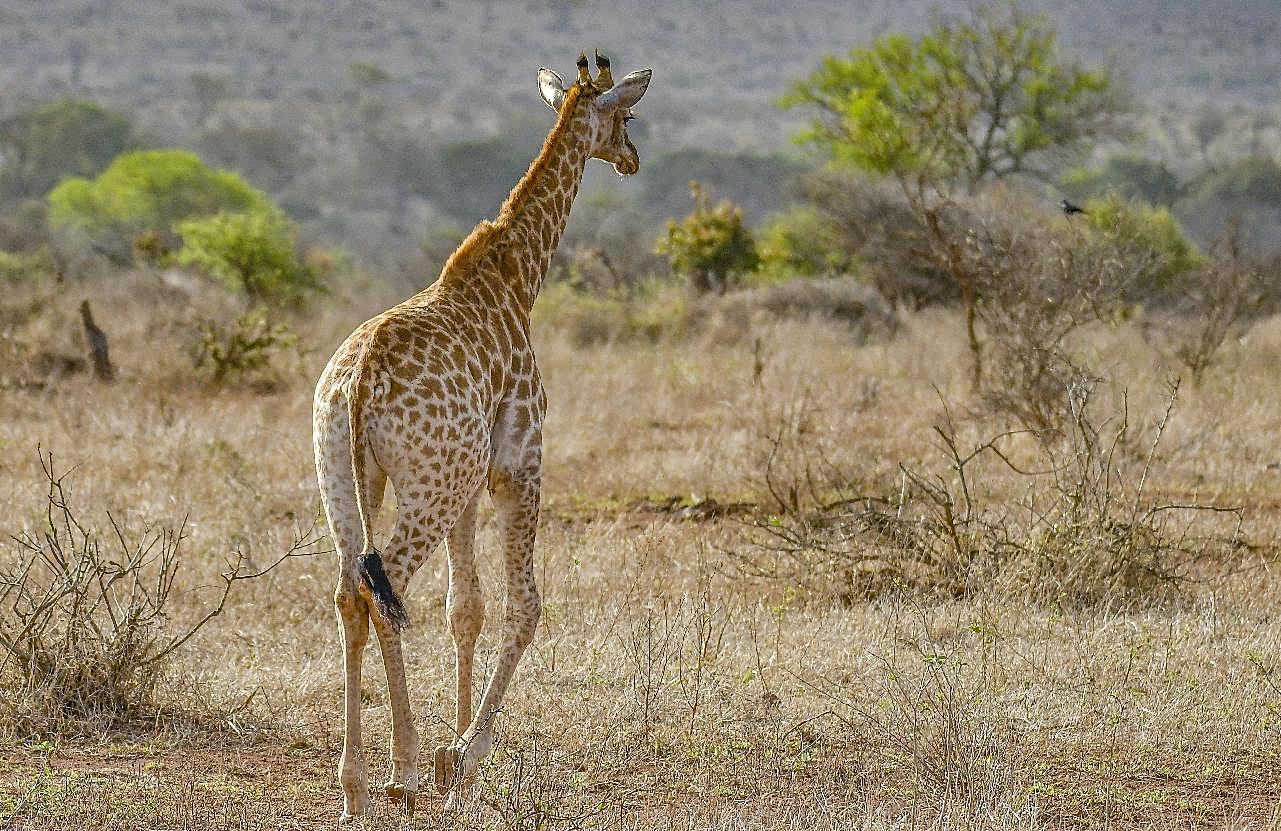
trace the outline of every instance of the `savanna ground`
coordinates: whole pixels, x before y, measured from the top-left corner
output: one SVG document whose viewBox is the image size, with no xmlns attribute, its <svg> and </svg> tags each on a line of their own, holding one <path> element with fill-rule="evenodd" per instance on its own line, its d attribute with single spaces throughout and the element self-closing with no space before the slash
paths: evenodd
<svg viewBox="0 0 1281 831">
<path fill-rule="evenodd" d="M 1143 321 L 1088 327 L 1078 345 L 1103 375 L 1088 402 L 1090 425 L 1043 438 L 1012 434 L 972 460 L 967 455 L 1009 427 L 973 396 L 958 312 L 903 312 L 894 332 L 822 316 L 772 315 L 750 297 L 650 302 L 629 337 L 610 337 L 617 320 L 573 305 L 555 286 L 536 311 L 535 338 L 550 400 L 544 506 L 537 551 L 545 615 L 496 726 L 496 750 L 480 771 L 477 798 L 446 826 L 507 828 L 1267 828 L 1280 826 L 1281 580 L 1275 555 L 1281 509 L 1281 319 L 1256 321 L 1197 384 L 1183 382 L 1167 419 L 1172 365 L 1143 336 Z M 214 385 L 191 368 L 193 320 L 219 312 L 216 298 L 166 288 L 155 274 L 131 274 L 94 289 L 94 310 L 110 338 L 119 379 L 107 386 L 80 374 L 12 380 L 0 393 L 0 484 L 6 569 L 29 553 L 10 538 L 45 531 L 49 487 L 37 453 L 50 453 L 67 502 L 95 536 L 143 540 L 149 528 L 184 528 L 168 624 L 178 630 L 219 600 L 223 574 L 240 555 L 244 573 L 267 568 L 300 539 L 313 541 L 260 577 L 235 581 L 224 610 L 162 664 L 149 707 L 120 719 L 82 719 L 29 700 L 7 664 L 0 825 L 11 828 L 331 828 L 342 806 L 335 771 L 341 739 L 341 656 L 331 601 L 335 562 L 317 515 L 309 432 L 312 382 L 342 336 L 393 297 L 340 291 L 297 322 L 298 351 L 279 357 L 274 380 Z M 453 655 L 443 616 L 444 559 L 438 551 L 414 582 L 407 645 L 411 689 L 425 748 L 450 735 Z M 376 645 L 365 663 L 365 739 L 376 806 L 365 827 L 436 827 L 442 800 L 425 793 L 411 822 L 376 789 L 387 773 L 388 704 Z M 81 286 L 11 294 L 13 342 L 69 344 Z M 501 614 L 495 558 L 482 555 L 490 622 L 481 655 Z M 675 337 L 661 320 L 679 313 L 698 325 Z M 491 514 L 483 515 L 481 552 L 495 550 Z"/>
</svg>

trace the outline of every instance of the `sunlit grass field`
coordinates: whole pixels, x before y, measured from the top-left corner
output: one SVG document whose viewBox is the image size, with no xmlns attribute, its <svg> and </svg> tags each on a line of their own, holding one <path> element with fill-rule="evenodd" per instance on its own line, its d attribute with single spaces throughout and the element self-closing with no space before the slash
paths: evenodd
<svg viewBox="0 0 1281 831">
<path fill-rule="evenodd" d="M 781 314 L 752 294 L 694 301 L 675 288 L 589 307 L 554 285 L 536 308 L 535 340 L 550 402 L 538 568 L 545 614 L 496 725 L 496 751 L 481 768 L 476 796 L 457 816 L 441 817 L 442 799 L 423 794 L 414 820 L 379 798 L 365 827 L 562 828 L 1275 828 L 1281 821 L 1278 739 L 1281 702 L 1281 587 L 1275 545 L 1281 515 L 1281 320 L 1263 319 L 1222 349 L 1217 366 L 1170 397 L 1175 365 L 1144 339 L 1141 320 L 1084 329 L 1077 347 L 1099 371 L 1090 413 L 1112 484 L 1071 488 L 1082 451 L 1071 438 L 1010 435 L 969 461 L 966 456 L 1010 427 L 971 391 L 959 315 L 948 311 L 899 312 L 893 330 L 815 315 Z M 214 385 L 189 357 L 198 321 L 230 314 L 223 300 L 137 272 L 91 294 L 118 370 L 115 384 L 13 369 L 36 348 L 75 354 L 75 309 L 86 287 L 50 287 L 5 298 L 12 379 L 0 393 L 0 562 L 9 574 L 28 553 L 14 538 L 47 532 L 47 453 L 70 508 L 93 536 L 140 541 L 159 528 L 183 529 L 165 626 L 180 632 L 219 600 L 228 568 L 270 571 L 233 583 L 223 611 L 161 664 L 150 710 L 113 721 L 43 711 L 11 663 L 3 671 L 0 823 L 11 828 L 332 828 L 342 807 L 335 771 L 341 739 L 341 654 L 332 602 L 336 562 L 318 515 L 310 442 L 311 383 L 349 328 L 396 299 L 381 291 L 333 292 L 290 323 L 299 340 L 276 354 L 272 371 Z M 453 653 L 444 618 L 444 559 L 438 551 L 414 580 L 406 645 L 411 690 L 425 748 L 450 735 Z M 366 749 L 375 791 L 387 772 L 388 701 L 375 645 L 364 667 Z M 501 601 L 493 524 L 484 512 L 479 542 L 491 622 Z M 1106 500 L 1111 524 L 1078 534 L 1070 500 Z M 395 512 L 390 497 L 379 524 L 385 534 Z"/>
</svg>

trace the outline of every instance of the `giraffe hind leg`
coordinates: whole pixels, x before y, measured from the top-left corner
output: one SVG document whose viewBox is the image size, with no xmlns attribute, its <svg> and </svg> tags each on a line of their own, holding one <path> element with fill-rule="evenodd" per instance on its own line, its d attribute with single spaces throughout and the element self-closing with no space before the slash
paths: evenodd
<svg viewBox="0 0 1281 831">
<path fill-rule="evenodd" d="M 368 638 L 371 593 L 346 566 L 341 566 L 334 598 L 343 650 L 344 676 L 344 737 L 338 777 L 344 793 L 343 821 L 351 821 L 369 809 L 369 795 L 366 765 L 363 756 L 361 728 L 361 665 Z M 350 436 L 345 405 L 321 410 L 317 420 L 314 446 L 322 501 L 331 533 L 340 554 L 340 563 L 349 563 L 358 556 L 363 543 L 363 531 L 355 501 L 355 483 L 350 457 Z M 385 474 L 375 461 L 366 459 L 366 493 L 370 501 L 369 510 L 376 513 L 381 505 L 386 479 Z"/>
</svg>

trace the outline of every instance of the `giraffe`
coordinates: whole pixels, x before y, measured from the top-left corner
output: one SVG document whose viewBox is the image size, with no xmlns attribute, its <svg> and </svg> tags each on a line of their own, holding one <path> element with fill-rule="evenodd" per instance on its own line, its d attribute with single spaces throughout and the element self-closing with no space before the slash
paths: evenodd
<svg viewBox="0 0 1281 831">
<path fill-rule="evenodd" d="M 313 402 L 313 442 L 322 502 L 341 562 L 335 598 L 344 658 L 346 723 L 338 776 L 344 793 L 344 821 L 366 812 L 370 798 L 359 728 L 361 661 L 371 621 L 382 652 L 392 710 L 391 776 L 384 789 L 412 816 L 419 784 L 419 741 L 407 692 L 401 631 L 408 621 L 403 601 L 411 578 L 443 538 L 446 544 L 448 575 L 446 622 L 455 644 L 456 738 L 433 753 L 435 784 L 452 808 L 491 748 L 493 722 L 523 651 L 532 640 L 540 615 L 540 596 L 533 575 L 532 556 L 539 505 L 545 396 L 528 333 L 530 312 L 562 233 L 589 157 L 611 163 L 621 176 L 639 171 L 639 157 L 625 127 L 650 81 L 650 69 L 632 72 L 615 85 L 606 57 L 596 53 L 596 79 L 580 53 L 577 80 L 567 87 L 555 71 L 540 68 L 537 79 L 542 99 L 559 113 L 542 149 L 491 221 L 481 221 L 446 262 L 438 279 L 421 292 L 357 327 L 336 351 L 320 377 Z M 472 680 L 475 645 L 486 616 L 473 554 L 480 491 L 489 490 L 500 529 L 506 577 L 505 617 L 497 659 L 473 719 Z M 396 495 L 397 517 L 385 549 L 375 549 L 372 526 L 389 479 Z"/>
</svg>

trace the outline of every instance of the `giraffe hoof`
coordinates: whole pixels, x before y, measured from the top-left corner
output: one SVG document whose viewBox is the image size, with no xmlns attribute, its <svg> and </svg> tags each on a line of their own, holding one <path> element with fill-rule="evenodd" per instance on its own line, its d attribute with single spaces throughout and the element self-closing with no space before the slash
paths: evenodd
<svg viewBox="0 0 1281 831">
<path fill-rule="evenodd" d="M 434 770 L 436 787 L 439 793 L 443 794 L 448 793 L 453 785 L 458 781 L 462 762 L 462 755 L 457 749 L 443 745 L 436 748 L 434 756 Z"/>
<path fill-rule="evenodd" d="M 404 784 L 393 780 L 386 783 L 384 787 L 385 794 L 389 797 L 397 799 L 403 798 L 405 791 Z"/>
</svg>

